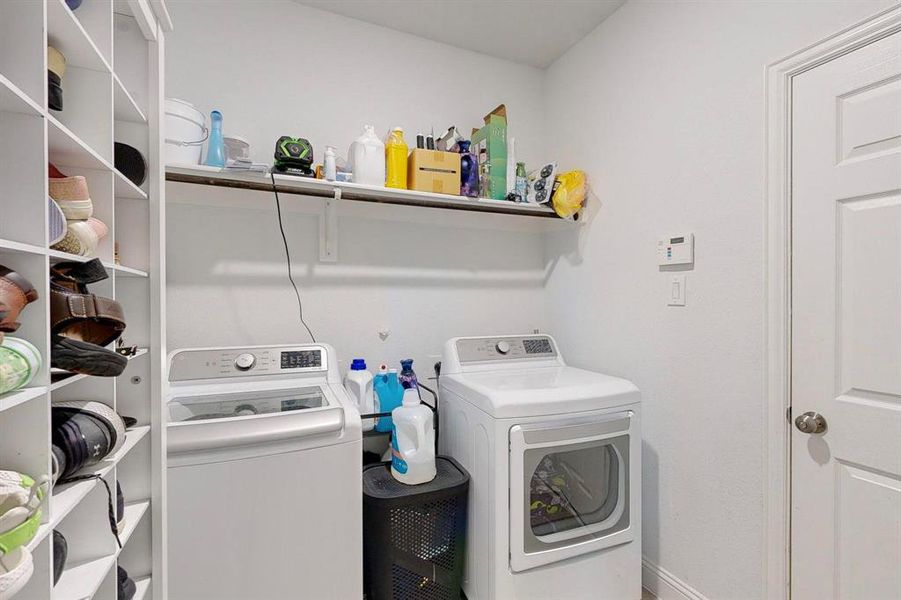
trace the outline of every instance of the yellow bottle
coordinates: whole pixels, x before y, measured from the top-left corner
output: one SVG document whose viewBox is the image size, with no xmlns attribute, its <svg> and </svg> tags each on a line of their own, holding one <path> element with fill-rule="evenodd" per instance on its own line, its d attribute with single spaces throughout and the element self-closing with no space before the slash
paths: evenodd
<svg viewBox="0 0 901 600">
<path fill-rule="evenodd" d="M 389 134 L 385 147 L 386 161 L 386 187 L 402 189 L 407 189 L 407 173 L 408 147 L 403 136 L 403 129 L 400 127 L 394 127 Z"/>
</svg>

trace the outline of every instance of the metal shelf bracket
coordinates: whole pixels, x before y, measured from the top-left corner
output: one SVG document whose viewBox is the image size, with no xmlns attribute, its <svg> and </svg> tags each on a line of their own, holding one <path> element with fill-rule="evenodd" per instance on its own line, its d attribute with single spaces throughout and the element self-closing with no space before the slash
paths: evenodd
<svg viewBox="0 0 901 600">
<path fill-rule="evenodd" d="M 324 199 L 323 211 L 319 218 L 319 261 L 333 263 L 338 261 L 338 238 L 337 215 L 337 205 L 341 198 L 342 190 L 338 187 L 334 187 L 334 197 L 328 197 Z"/>
</svg>

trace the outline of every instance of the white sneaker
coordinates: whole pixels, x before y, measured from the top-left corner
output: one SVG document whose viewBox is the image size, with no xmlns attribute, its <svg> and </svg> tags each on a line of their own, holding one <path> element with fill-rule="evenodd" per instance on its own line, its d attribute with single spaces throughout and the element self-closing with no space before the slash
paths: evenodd
<svg viewBox="0 0 901 600">
<path fill-rule="evenodd" d="M 23 589 L 30 579 L 34 569 L 32 556 L 27 547 L 22 546 L 6 554 L 0 555 L 0 600 L 10 600 Z"/>
</svg>

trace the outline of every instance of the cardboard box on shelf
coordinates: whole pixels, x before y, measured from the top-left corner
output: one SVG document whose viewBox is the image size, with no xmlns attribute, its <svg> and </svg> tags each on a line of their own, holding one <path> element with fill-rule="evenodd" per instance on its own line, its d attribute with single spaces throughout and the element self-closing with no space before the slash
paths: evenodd
<svg viewBox="0 0 901 600">
<path fill-rule="evenodd" d="M 488 172 L 488 192 L 480 191 L 480 196 L 501 200 L 506 197 L 507 145 L 506 139 L 507 133 L 507 118 L 505 105 L 501 104 L 484 117 L 484 126 L 478 130 L 473 128 L 471 150 L 479 159 L 480 174 Z"/>
<path fill-rule="evenodd" d="M 408 165 L 408 189 L 418 191 L 459 195 L 461 182 L 460 175 L 460 155 L 456 153 L 422 149 L 415 149 L 409 154 Z"/>
</svg>

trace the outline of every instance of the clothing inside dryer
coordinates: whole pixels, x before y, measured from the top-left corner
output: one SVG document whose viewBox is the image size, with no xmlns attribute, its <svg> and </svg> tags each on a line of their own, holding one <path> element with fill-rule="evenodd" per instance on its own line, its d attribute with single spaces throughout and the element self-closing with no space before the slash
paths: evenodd
<svg viewBox="0 0 901 600">
<path fill-rule="evenodd" d="M 620 459 L 612 444 L 604 444 L 566 451 L 548 453 L 540 461 L 531 477 L 529 502 L 531 530 L 535 535 L 540 537 L 602 522 L 613 513 L 619 500 Z"/>
</svg>

